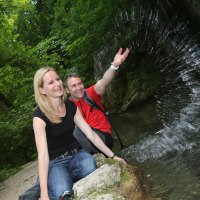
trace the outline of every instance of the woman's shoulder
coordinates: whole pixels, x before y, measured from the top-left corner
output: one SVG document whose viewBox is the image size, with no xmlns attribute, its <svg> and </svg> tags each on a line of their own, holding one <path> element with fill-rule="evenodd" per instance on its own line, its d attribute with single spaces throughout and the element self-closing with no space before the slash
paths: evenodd
<svg viewBox="0 0 200 200">
<path fill-rule="evenodd" d="M 35 118 L 33 117 L 38 117 L 42 119 L 44 119 L 45 116 L 39 107 L 38 105 L 33 112 L 32 117 Z"/>
<path fill-rule="evenodd" d="M 71 101 L 72 100 L 66 99 L 65 104 L 66 104 L 66 108 L 75 112 L 76 112 L 77 108 L 76 104 Z"/>
<path fill-rule="evenodd" d="M 50 122 L 48 118 L 46 116 L 41 110 L 39 106 L 37 106 L 34 111 L 32 115 L 32 118 L 37 117 L 41 119 L 46 123 L 49 123 Z"/>
</svg>

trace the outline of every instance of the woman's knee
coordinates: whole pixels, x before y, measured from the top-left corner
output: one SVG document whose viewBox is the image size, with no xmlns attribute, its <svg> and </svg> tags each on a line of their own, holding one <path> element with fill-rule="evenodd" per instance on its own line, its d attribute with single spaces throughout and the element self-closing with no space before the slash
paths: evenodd
<svg viewBox="0 0 200 200">
<path fill-rule="evenodd" d="M 80 151 L 80 152 L 75 155 L 71 162 L 70 168 L 72 175 L 73 179 L 75 182 L 83 178 L 93 172 L 96 168 L 96 162 L 92 155 L 83 150 Z"/>
<path fill-rule="evenodd" d="M 72 178 L 70 174 L 66 169 L 66 168 L 58 166 L 54 166 L 49 169 L 48 182 L 48 190 L 49 196 L 51 200 L 58 200 L 61 195 L 66 191 L 68 191 L 72 193 L 72 190 L 73 182 Z"/>
<path fill-rule="evenodd" d="M 94 171 L 96 168 L 96 162 L 93 156 L 87 152 L 85 152 L 85 155 L 84 155 L 82 160 L 80 160 L 80 165 L 84 175 L 86 176 L 87 175 Z"/>
</svg>

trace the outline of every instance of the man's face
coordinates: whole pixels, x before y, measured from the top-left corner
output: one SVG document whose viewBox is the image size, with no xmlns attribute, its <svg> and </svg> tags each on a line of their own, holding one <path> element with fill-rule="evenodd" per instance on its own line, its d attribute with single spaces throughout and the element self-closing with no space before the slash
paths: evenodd
<svg viewBox="0 0 200 200">
<path fill-rule="evenodd" d="M 78 77 L 72 77 L 68 78 L 66 85 L 68 86 L 65 88 L 67 93 L 70 93 L 73 100 L 77 100 L 76 101 L 81 99 L 82 97 L 83 99 L 84 91 L 84 86 L 80 78 Z"/>
</svg>

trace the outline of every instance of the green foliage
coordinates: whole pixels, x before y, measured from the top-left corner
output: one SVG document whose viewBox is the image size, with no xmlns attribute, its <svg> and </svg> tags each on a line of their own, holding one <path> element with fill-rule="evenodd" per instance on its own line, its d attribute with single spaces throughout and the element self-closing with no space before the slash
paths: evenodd
<svg viewBox="0 0 200 200">
<path fill-rule="evenodd" d="M 10 176 L 15 174 L 15 173 L 19 171 L 19 168 L 17 167 L 12 168 L 6 167 L 8 168 L 0 169 L 0 182 L 4 181 L 4 180 Z"/>
<path fill-rule="evenodd" d="M 1 158 L 0 156 L 1 167 L 20 165 L 30 161 L 33 157 L 34 151 L 35 153 L 35 148 L 32 130 L 27 128 L 32 123 L 26 124 L 26 123 L 22 123 L 22 119 L 23 120 L 29 121 L 24 117 L 19 119 L 16 118 L 17 114 L 13 112 L 12 113 L 8 113 L 9 119 L 8 118 L 8 117 L 4 115 L 4 119 L 2 113 L 0 116 L 1 121 L 0 126 L 1 130 L 3 130 L 0 134 L 0 146 Z M 16 119 L 18 120 L 12 122 L 11 120 L 15 120 Z M 26 129 L 22 126 L 26 125 Z"/>
<path fill-rule="evenodd" d="M 20 86 L 21 84 L 19 80 L 18 82 L 20 75 L 22 78 L 22 75 L 21 70 L 16 68 L 12 68 L 11 66 L 5 66 L 2 68 L 0 68 L 0 90 L 1 94 L 2 94 L 8 99 L 12 101 L 14 100 L 16 93 L 16 88 Z M 14 83 L 13 81 L 16 79 L 16 82 Z M 13 86 L 15 83 L 15 87 L 13 87 Z M 17 80 L 16 77 L 17 77 L 18 77 Z"/>
<path fill-rule="evenodd" d="M 83 75 L 91 78 L 93 70 L 93 59 L 96 52 L 107 44 L 111 41 L 112 36 L 109 31 L 112 25 L 112 20 L 109 20 L 114 18 L 113 7 L 113 1 L 84 1 L 80 0 L 74 1 L 58 0 L 55 9 L 55 18 L 52 31 L 51 32 L 52 35 L 58 35 L 61 41 L 67 41 L 68 46 L 67 44 L 63 49 L 67 52 L 68 58 L 70 61 L 69 63 L 73 66 L 77 66 L 81 74 L 85 74 Z"/>
<path fill-rule="evenodd" d="M 50 25 L 51 23 L 49 15 L 44 13 L 45 12 L 38 12 L 35 7 L 34 4 L 31 3 L 31 1 L 28 1 L 25 8 L 19 10 L 17 14 L 18 14 L 18 17 L 16 21 L 15 20 L 16 26 L 16 33 L 20 36 L 17 38 L 25 44 L 33 46 L 39 43 L 39 42 L 47 37 L 50 31 Z"/>
<path fill-rule="evenodd" d="M 13 20 L 14 17 L 9 15 L 5 15 L 4 12 L 3 8 L 5 8 L 6 7 L 5 2 L 0 2 L 0 14 L 1 12 L 0 19 L 0 27 L 1 25 L 0 34 L 0 39 L 1 37 L 0 44 L 0 67 L 3 66 L 4 66 L 9 59 L 11 59 L 13 54 L 12 53 L 15 47 L 16 41 L 16 35 L 13 34 L 14 29 Z"/>
<path fill-rule="evenodd" d="M 68 56 L 62 51 L 62 41 L 59 40 L 54 36 L 50 38 L 48 38 L 39 43 L 35 48 L 35 52 L 37 53 L 37 57 L 39 57 L 42 62 L 44 66 L 51 65 L 49 66 L 54 66 L 67 65 L 67 61 L 63 60 L 65 59 L 63 58 Z"/>
</svg>

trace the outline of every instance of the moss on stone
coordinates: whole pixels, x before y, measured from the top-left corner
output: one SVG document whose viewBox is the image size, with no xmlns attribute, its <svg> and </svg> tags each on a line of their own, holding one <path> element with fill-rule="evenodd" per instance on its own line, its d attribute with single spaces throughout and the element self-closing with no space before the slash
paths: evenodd
<svg viewBox="0 0 200 200">
<path fill-rule="evenodd" d="M 97 188 L 99 189 L 93 189 L 88 195 L 87 193 L 87 198 L 85 197 L 78 197 L 80 198 L 75 197 L 74 200 L 92 200 L 96 199 L 127 200 L 149 200 L 153 199 L 146 193 L 146 187 L 145 189 L 141 176 L 142 178 L 141 173 L 138 167 L 137 166 L 129 165 L 125 165 L 113 159 L 107 158 L 101 154 L 96 154 L 95 157 L 97 161 L 100 165 L 99 166 L 106 164 L 111 165 L 118 165 L 121 171 L 120 178 L 121 176 L 120 181 L 115 182 L 113 185 L 109 186 L 105 185 L 105 187 Z"/>
</svg>

